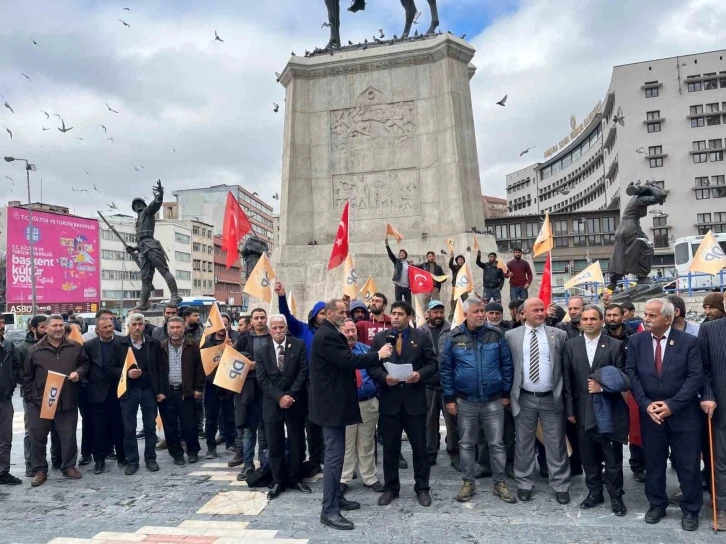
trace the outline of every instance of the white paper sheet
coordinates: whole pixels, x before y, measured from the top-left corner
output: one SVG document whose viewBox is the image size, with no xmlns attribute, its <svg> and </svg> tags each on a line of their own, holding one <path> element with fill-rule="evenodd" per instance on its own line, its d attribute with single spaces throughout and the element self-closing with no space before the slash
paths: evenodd
<svg viewBox="0 0 726 544">
<path fill-rule="evenodd" d="M 396 364 L 389 362 L 385 362 L 384 365 L 390 376 L 395 377 L 398 381 L 405 382 L 413 373 L 413 369 L 411 364 Z"/>
</svg>

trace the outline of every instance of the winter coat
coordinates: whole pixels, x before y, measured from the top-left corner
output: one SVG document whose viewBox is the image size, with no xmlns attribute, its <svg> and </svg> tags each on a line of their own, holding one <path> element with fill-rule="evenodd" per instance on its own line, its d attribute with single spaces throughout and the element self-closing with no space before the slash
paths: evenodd
<svg viewBox="0 0 726 544">
<path fill-rule="evenodd" d="M 286 317 L 289 333 L 294 337 L 303 340 L 306 345 L 308 360 L 310 360 L 313 337 L 317 330 L 315 323 L 315 319 L 317 315 L 325 306 L 325 301 L 320 301 L 316 302 L 309 314 L 307 324 L 296 319 L 292 314 L 289 308 L 286 296 L 279 296 L 279 307 L 280 313 Z"/>
<path fill-rule="evenodd" d="M 481 254 L 478 254 L 476 260 L 476 265 L 483 270 L 483 289 L 496 289 L 500 290 L 504 287 L 505 279 L 503 271 L 498 267 L 496 262 L 493 264 L 488 262 L 481 262 Z"/>
<path fill-rule="evenodd" d="M 20 384 L 22 380 L 21 375 L 21 364 L 13 342 L 3 339 L 0 343 L 0 402 L 7 401 L 12 397 L 16 384 Z"/>
</svg>

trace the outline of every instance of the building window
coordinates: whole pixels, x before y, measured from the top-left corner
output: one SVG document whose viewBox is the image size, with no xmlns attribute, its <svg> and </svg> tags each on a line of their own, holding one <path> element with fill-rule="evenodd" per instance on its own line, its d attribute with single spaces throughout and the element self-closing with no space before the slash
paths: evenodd
<svg viewBox="0 0 726 544">
<path fill-rule="evenodd" d="M 710 199 L 710 190 L 708 189 L 698 189 L 695 191 L 696 195 L 696 200 Z"/>
<path fill-rule="evenodd" d="M 191 271 L 177 270 L 175 274 L 176 279 L 181 280 L 191 280 Z"/>
<path fill-rule="evenodd" d="M 710 191 L 712 191 L 712 198 L 726 198 L 726 187 L 720 187 L 718 188 L 714 188 Z"/>
<path fill-rule="evenodd" d="M 704 110 L 703 109 L 703 105 L 693 105 L 695 106 L 690 106 L 689 111 L 690 111 L 690 115 L 698 115 L 703 114 Z"/>
<path fill-rule="evenodd" d="M 667 217 L 663 216 L 659 217 L 654 217 L 653 220 L 653 226 L 656 227 L 665 227 L 667 224 Z"/>
<path fill-rule="evenodd" d="M 181 262 L 191 262 L 191 255 L 188 253 L 183 252 L 175 251 L 175 259 Z"/>
<path fill-rule="evenodd" d="M 502 240 L 507 239 L 507 225 L 495 225 L 495 236 L 497 240 Z"/>
<path fill-rule="evenodd" d="M 557 220 L 553 222 L 554 226 L 554 235 L 566 235 L 568 232 L 568 224 L 567 220 Z"/>
<path fill-rule="evenodd" d="M 565 236 L 561 236 L 563 237 L 555 237 L 554 242 L 554 247 L 558 248 L 562 248 L 569 247 L 569 238 Z"/>
<path fill-rule="evenodd" d="M 708 177 L 696 177 L 695 180 L 695 185 L 697 188 L 708 187 L 710 186 L 710 182 Z"/>
<path fill-rule="evenodd" d="M 703 81 L 703 87 L 702 85 L 703 90 L 711 90 L 718 89 L 718 81 L 715 77 L 714 79 L 710 79 L 706 80 Z"/>
<path fill-rule="evenodd" d="M 662 146 L 650 146 L 649 149 L 649 154 L 650 156 L 654 155 L 658 155 L 662 154 Z"/>
<path fill-rule="evenodd" d="M 616 229 L 616 219 L 613 217 L 606 217 L 602 219 L 602 231 L 605 233 L 614 233 Z"/>
<path fill-rule="evenodd" d="M 707 149 L 706 145 L 706 141 L 702 141 L 693 141 L 692 144 L 693 151 L 698 151 Z"/>
<path fill-rule="evenodd" d="M 576 247 L 585 247 L 587 244 L 586 240 L 587 236 L 574 236 L 573 239 L 573 246 Z"/>
<path fill-rule="evenodd" d="M 719 103 L 713 103 L 709 104 L 705 104 L 705 112 L 708 113 L 718 113 L 720 110 Z"/>
<path fill-rule="evenodd" d="M 723 151 L 713 151 L 709 153 L 709 160 L 712 162 L 718 162 L 723 161 Z"/>
<path fill-rule="evenodd" d="M 600 223 L 601 224 L 600 218 L 592 218 L 587 220 L 587 232 L 591 234 L 601 233 L 600 227 Z"/>
<path fill-rule="evenodd" d="M 650 133 L 661 132 L 661 123 L 659 122 L 656 122 L 652 123 L 648 123 L 647 126 L 647 132 Z"/>
<path fill-rule="evenodd" d="M 540 222 L 527 222 L 526 225 L 526 237 L 531 238 L 536 238 L 538 236 L 540 228 Z"/>
<path fill-rule="evenodd" d="M 711 179 L 711 184 L 714 185 L 719 186 L 723 186 L 726 184 L 725 181 L 726 177 L 723 175 L 718 175 L 716 176 L 712 176 Z"/>
<path fill-rule="evenodd" d="M 656 110 L 652 111 L 646 112 L 646 120 L 652 120 L 659 119 L 660 117 L 660 112 L 659 110 Z"/>
<path fill-rule="evenodd" d="M 721 116 L 719 115 L 712 115 L 706 117 L 706 125 L 709 126 L 720 125 L 721 123 Z"/>
<path fill-rule="evenodd" d="M 702 224 L 711 222 L 711 213 L 700 213 L 702 214 L 697 214 L 697 223 Z"/>
<path fill-rule="evenodd" d="M 509 225 L 509 238 L 512 239 L 519 239 L 522 237 L 521 232 L 521 224 L 517 223 L 518 224 L 513 224 Z"/>
<path fill-rule="evenodd" d="M 175 241 L 182 244 L 188 245 L 190 242 L 190 236 L 177 232 L 175 232 Z"/>
<path fill-rule="evenodd" d="M 696 81 L 698 82 L 688 83 L 687 86 L 688 92 L 695 92 L 700 91 L 702 90 L 702 86 L 700 81 Z"/>
<path fill-rule="evenodd" d="M 649 159 L 650 167 L 651 168 L 655 168 L 664 166 L 663 165 L 663 160 L 662 156 L 657 158 L 653 158 Z"/>
<path fill-rule="evenodd" d="M 708 153 L 697 153 L 693 154 L 693 162 L 696 164 L 700 163 L 704 163 L 708 161 Z"/>
<path fill-rule="evenodd" d="M 658 97 L 659 95 L 659 89 L 658 87 L 654 87 L 652 88 L 646 88 L 645 91 L 645 97 L 648 98 Z"/>
<path fill-rule="evenodd" d="M 654 246 L 657 248 L 665 248 L 669 247 L 668 234 L 669 229 L 665 228 L 659 228 L 653 230 L 654 238 Z"/>
<path fill-rule="evenodd" d="M 691 121 L 691 128 L 695 128 L 702 127 L 706 124 L 705 123 L 703 116 L 698 118 L 692 118 Z"/>
<path fill-rule="evenodd" d="M 708 141 L 708 148 L 711 149 L 722 149 L 723 145 L 722 144 L 723 140 L 719 138 L 720 139 L 713 139 Z"/>
</svg>

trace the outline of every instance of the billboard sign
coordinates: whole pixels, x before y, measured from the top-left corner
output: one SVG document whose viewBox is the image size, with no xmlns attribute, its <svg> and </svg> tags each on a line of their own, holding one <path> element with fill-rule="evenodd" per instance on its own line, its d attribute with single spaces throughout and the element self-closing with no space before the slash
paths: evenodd
<svg viewBox="0 0 726 544">
<path fill-rule="evenodd" d="M 33 223 L 32 234 L 28 222 L 28 209 L 11 207 L 7 210 L 7 303 L 30 303 L 32 297 L 30 247 L 31 234 L 34 245 L 36 298 L 38 305 L 98 303 L 100 297 L 100 266 L 99 225 L 97 220 L 33 210 Z"/>
</svg>

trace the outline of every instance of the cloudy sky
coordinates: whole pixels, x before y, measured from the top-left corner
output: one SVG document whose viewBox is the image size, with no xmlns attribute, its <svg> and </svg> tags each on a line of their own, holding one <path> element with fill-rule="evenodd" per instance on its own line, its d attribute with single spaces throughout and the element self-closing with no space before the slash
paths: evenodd
<svg viewBox="0 0 726 544">
<path fill-rule="evenodd" d="M 272 101 L 284 104 L 284 89 L 275 82 L 274 71 L 281 71 L 293 50 L 298 53 L 327 43 L 326 12 L 323 0 L 195 0 L 191 2 L 142 0 L 26 0 L 0 4 L 0 92 L 16 113 L 0 106 L 0 154 L 29 158 L 39 170 L 31 175 L 33 201 L 42 200 L 68 206 L 78 214 L 88 215 L 112 202 L 125 209 L 134 195 L 150 196 L 153 183 L 161 177 L 168 191 L 231 182 L 242 184 L 272 203 L 271 196 L 279 191 L 283 114 L 272 112 Z M 472 83 L 483 193 L 503 197 L 506 174 L 541 158 L 543 150 L 568 134 L 570 114 L 582 119 L 605 94 L 613 65 L 716 49 L 726 44 L 726 3 L 721 0 L 499 0 L 438 0 L 443 30 L 464 34 L 478 51 L 473 61 L 479 69 Z M 390 35 L 401 32 L 403 13 L 398 0 L 369 0 L 367 11 L 354 15 L 343 10 L 343 41 L 368 39 L 380 26 Z M 0 162 L 0 202 L 27 198 L 22 166 Z M 418 0 L 423 28 L 429 24 L 429 15 L 425 0 Z M 60 119 L 41 112 L 61 115 L 70 132 L 59 133 Z M 505 109 L 494 105 L 504 94 L 510 95 Z M 520 150 L 535 145 L 529 156 L 519 159 Z M 225 43 L 214 41 L 215 29 Z"/>
</svg>

